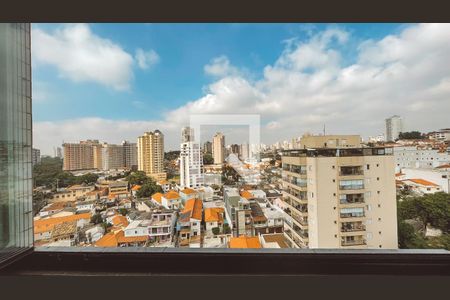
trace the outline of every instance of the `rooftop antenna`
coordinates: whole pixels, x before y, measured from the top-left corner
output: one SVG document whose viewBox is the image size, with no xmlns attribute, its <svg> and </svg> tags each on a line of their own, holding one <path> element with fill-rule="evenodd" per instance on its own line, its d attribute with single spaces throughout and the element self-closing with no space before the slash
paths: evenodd
<svg viewBox="0 0 450 300">
<path fill-rule="evenodd" d="M 325 124 L 324 123 L 323 132 L 324 137 L 325 136 L 326 130 Z"/>
</svg>

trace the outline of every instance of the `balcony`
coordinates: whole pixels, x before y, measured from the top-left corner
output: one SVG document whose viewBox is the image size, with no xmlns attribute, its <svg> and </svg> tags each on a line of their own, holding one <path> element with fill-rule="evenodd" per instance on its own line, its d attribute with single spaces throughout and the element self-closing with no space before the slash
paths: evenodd
<svg viewBox="0 0 450 300">
<path fill-rule="evenodd" d="M 363 213 L 341 213 L 340 216 L 340 218 L 360 218 L 365 217 L 365 214 Z"/>
<path fill-rule="evenodd" d="M 340 195 L 340 204 L 357 204 L 364 203 L 364 194 L 360 193 L 361 194 L 344 194 Z"/>
<path fill-rule="evenodd" d="M 363 239 L 358 239 L 356 240 L 341 240 L 341 246 L 355 246 L 366 245 L 366 241 Z"/>
<path fill-rule="evenodd" d="M 364 175 L 363 167 L 361 166 L 345 166 L 341 167 L 340 168 L 339 176 L 353 176 Z"/>
<path fill-rule="evenodd" d="M 366 229 L 365 225 L 364 225 L 360 222 L 358 223 L 343 223 L 341 226 L 341 232 L 350 232 L 365 231 Z"/>
<path fill-rule="evenodd" d="M 364 189 L 364 184 L 357 184 L 355 185 L 340 185 L 339 188 L 341 190 L 357 190 Z"/>
</svg>

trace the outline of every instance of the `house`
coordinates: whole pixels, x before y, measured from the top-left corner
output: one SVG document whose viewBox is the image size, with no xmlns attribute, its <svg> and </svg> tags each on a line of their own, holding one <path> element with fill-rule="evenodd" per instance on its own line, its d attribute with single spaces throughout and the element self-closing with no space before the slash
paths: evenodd
<svg viewBox="0 0 450 300">
<path fill-rule="evenodd" d="M 204 213 L 205 229 L 206 227 L 205 235 L 210 236 L 214 235 L 213 230 L 213 228 L 219 228 L 219 233 L 223 233 L 224 215 L 224 208 L 220 207 L 214 207 L 210 208 L 205 208 Z"/>
<path fill-rule="evenodd" d="M 164 194 L 161 198 L 161 203 L 165 208 L 170 209 L 181 209 L 182 205 L 180 195 L 175 191 L 171 190 Z"/>
<path fill-rule="evenodd" d="M 100 188 L 102 189 L 97 189 L 90 191 L 85 194 L 85 200 L 88 201 L 92 201 L 99 200 L 103 197 L 107 196 L 108 194 L 108 189 L 106 188 Z"/>
<path fill-rule="evenodd" d="M 73 185 L 67 188 L 58 189 L 58 191 L 50 196 L 49 198 L 49 202 L 70 201 L 75 201 L 79 199 L 84 198 L 88 192 L 92 191 L 96 188 L 95 187 L 94 185 Z"/>
<path fill-rule="evenodd" d="M 215 200 L 214 199 L 214 190 L 212 187 L 208 186 L 207 186 L 199 189 L 198 190 L 198 198 L 200 198 L 203 202 L 207 202 Z"/>
<path fill-rule="evenodd" d="M 164 193 L 168 192 L 170 189 L 170 185 L 169 181 L 165 180 L 161 180 L 157 182 L 157 185 L 161 186 L 162 189 Z"/>
<path fill-rule="evenodd" d="M 88 243 L 94 243 L 98 241 L 98 240 L 102 238 L 105 232 L 104 228 L 101 226 L 94 226 L 86 230 L 85 231 L 85 235 Z"/>
<path fill-rule="evenodd" d="M 126 237 L 145 236 L 148 238 L 148 225 L 147 227 L 148 220 L 136 220 L 129 223 L 129 225 L 123 230 L 124 232 L 124 236 Z"/>
<path fill-rule="evenodd" d="M 148 239 L 148 236 L 132 236 L 126 237 L 124 231 L 121 230 L 116 232 L 111 232 L 105 235 L 101 238 L 95 243 L 95 247 L 129 247 L 144 246 Z"/>
<path fill-rule="evenodd" d="M 114 194 L 128 193 L 128 182 L 126 181 L 111 181 L 109 182 L 108 183 L 108 190 L 109 194 L 113 193 Z"/>
<path fill-rule="evenodd" d="M 273 248 L 277 249 L 282 248 L 290 248 L 289 243 L 289 242 L 286 238 L 283 233 L 277 233 L 275 234 L 262 234 L 260 237 L 260 241 L 262 248 Z"/>
<path fill-rule="evenodd" d="M 153 212 L 150 222 L 148 224 L 148 229 L 149 239 L 150 243 L 154 244 L 167 243 L 171 243 L 173 239 L 173 235 L 176 221 L 176 215 L 174 212 L 166 210 L 158 210 Z"/>
<path fill-rule="evenodd" d="M 139 211 L 147 212 L 151 212 L 152 210 L 161 205 L 156 205 L 155 201 L 151 202 L 153 201 L 145 200 L 141 200 L 143 201 L 137 201 L 136 204 L 136 209 Z"/>
<path fill-rule="evenodd" d="M 132 207 L 132 201 L 130 199 L 126 198 L 125 199 L 121 199 L 119 202 L 118 207 L 119 208 L 131 209 Z"/>
<path fill-rule="evenodd" d="M 47 205 L 39 212 L 39 216 L 42 218 L 52 215 L 53 215 L 64 210 L 67 207 L 71 207 L 73 206 L 73 202 L 69 201 L 65 201 L 61 202 L 54 202 Z"/>
<path fill-rule="evenodd" d="M 81 211 L 85 212 L 89 212 L 92 214 L 96 213 L 95 212 L 96 201 L 83 201 L 85 200 L 76 202 L 76 208 L 77 212 L 81 212 Z"/>
<path fill-rule="evenodd" d="M 200 236 L 201 234 L 202 209 L 203 207 L 201 199 L 189 199 L 186 204 L 178 219 L 178 226 L 180 242 L 180 246 L 185 246 L 193 237 Z"/>
<path fill-rule="evenodd" d="M 402 180 L 403 183 L 408 186 L 409 189 L 415 192 L 422 194 L 430 194 L 442 191 L 441 187 L 438 185 L 432 182 L 423 179 L 417 178 L 413 179 L 408 179 Z"/>
<path fill-rule="evenodd" d="M 133 185 L 133 187 L 131 189 L 132 196 L 136 198 L 137 196 L 136 194 L 138 193 L 136 192 L 140 190 L 142 186 L 140 185 Z"/>
<path fill-rule="evenodd" d="M 158 193 L 153 194 L 151 198 L 151 199 L 156 205 L 161 206 L 162 204 L 162 200 L 163 194 L 158 192 Z"/>
<path fill-rule="evenodd" d="M 229 242 L 229 248 L 262 248 L 261 244 L 258 237 L 250 237 L 243 235 L 242 235 L 238 237 L 232 237 Z"/>
<path fill-rule="evenodd" d="M 251 203 L 250 201 L 251 217 L 251 222 L 253 226 L 254 231 L 253 235 L 259 235 L 257 234 L 267 233 L 268 221 L 268 220 L 264 214 L 263 210 L 257 202 L 252 201 Z"/>
<path fill-rule="evenodd" d="M 128 221 L 127 217 L 120 215 L 116 215 L 112 217 L 110 223 L 111 224 L 116 227 L 122 228 L 126 228 L 129 224 L 129 219 Z"/>
<path fill-rule="evenodd" d="M 185 205 L 185 204 L 189 199 L 198 198 L 198 192 L 193 189 L 189 188 L 185 188 L 179 192 L 179 196 L 180 194 L 182 204 Z"/>
<path fill-rule="evenodd" d="M 81 228 L 90 222 L 92 214 L 88 213 L 79 214 L 61 217 L 47 218 L 34 221 L 34 241 L 45 240 L 52 240 L 52 233 L 56 225 L 64 223 L 76 221 L 76 228 Z"/>
</svg>

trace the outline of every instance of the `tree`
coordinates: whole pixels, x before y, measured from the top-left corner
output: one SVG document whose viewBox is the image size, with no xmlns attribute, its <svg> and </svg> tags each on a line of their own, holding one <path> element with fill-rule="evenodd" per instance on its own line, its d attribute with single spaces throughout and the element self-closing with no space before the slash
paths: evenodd
<svg viewBox="0 0 450 300">
<path fill-rule="evenodd" d="M 97 181 L 99 177 L 97 174 L 89 173 L 84 175 L 76 177 L 75 181 L 77 185 L 78 184 L 81 184 L 86 183 L 84 184 L 89 184 L 97 182 Z"/>
<path fill-rule="evenodd" d="M 404 139 L 424 139 L 425 137 L 425 135 L 418 131 L 412 131 L 410 132 L 400 132 L 399 134 L 399 138 L 397 138 L 401 140 Z"/>
<path fill-rule="evenodd" d="M 212 232 L 214 235 L 218 235 L 220 232 L 220 228 L 218 227 L 214 227 L 213 229 L 212 227 Z"/>
<path fill-rule="evenodd" d="M 209 153 L 205 153 L 203 156 L 203 164 L 206 165 L 213 164 L 214 162 L 214 160 L 211 154 Z"/>
<path fill-rule="evenodd" d="M 398 224 L 398 240 L 399 248 L 404 249 L 422 249 L 427 248 L 427 244 L 425 239 L 421 235 L 416 232 L 413 226 L 403 221 L 399 221 Z"/>
<path fill-rule="evenodd" d="M 231 233 L 231 229 L 228 224 L 224 224 L 223 227 L 223 233 L 225 234 L 229 234 Z"/>
<path fill-rule="evenodd" d="M 169 151 L 164 153 L 164 159 L 169 161 L 178 159 L 180 155 L 180 151 L 178 150 L 174 151 Z"/>
<path fill-rule="evenodd" d="M 128 212 L 129 211 L 125 208 L 122 208 L 118 209 L 118 211 L 122 216 L 126 216 Z"/>
<path fill-rule="evenodd" d="M 130 185 L 142 185 L 151 181 L 153 180 L 144 173 L 146 172 L 140 171 L 130 173 L 127 177 L 127 181 L 128 181 Z"/>
<path fill-rule="evenodd" d="M 95 224 L 99 224 L 103 222 L 103 219 L 101 215 L 99 214 L 94 214 L 91 218 L 91 223 Z"/>
<path fill-rule="evenodd" d="M 143 184 L 141 188 L 138 190 L 136 194 L 137 198 L 146 198 L 151 196 L 154 194 L 159 192 L 160 193 L 162 192 L 162 188 L 154 182 L 150 182 Z"/>
</svg>

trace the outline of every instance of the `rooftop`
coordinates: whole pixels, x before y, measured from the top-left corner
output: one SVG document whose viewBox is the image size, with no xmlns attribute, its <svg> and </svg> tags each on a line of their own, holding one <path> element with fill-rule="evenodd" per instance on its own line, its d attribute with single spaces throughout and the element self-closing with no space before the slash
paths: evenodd
<svg viewBox="0 0 450 300">
<path fill-rule="evenodd" d="M 279 234 L 264 234 L 260 236 L 264 239 L 265 244 L 266 243 L 276 243 L 279 249 L 280 248 L 289 248 L 288 243 L 287 245 L 286 239 L 282 233 L 277 233 Z"/>
<path fill-rule="evenodd" d="M 230 248 L 262 248 L 260 243 L 258 237 L 248 237 L 244 235 L 243 235 L 239 237 L 234 237 L 230 239 Z"/>
</svg>

